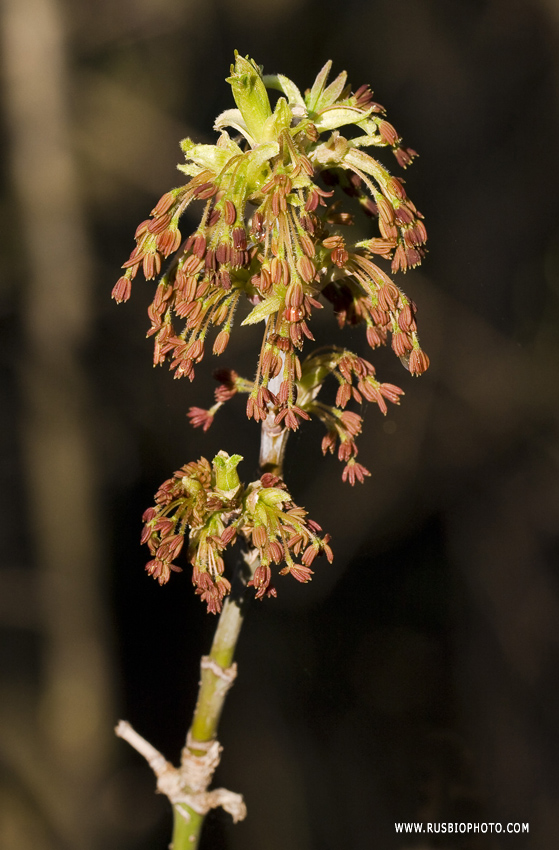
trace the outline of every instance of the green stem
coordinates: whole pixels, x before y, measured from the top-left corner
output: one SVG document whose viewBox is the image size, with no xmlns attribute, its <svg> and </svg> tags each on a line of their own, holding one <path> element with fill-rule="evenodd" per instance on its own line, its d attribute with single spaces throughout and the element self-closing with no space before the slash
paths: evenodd
<svg viewBox="0 0 559 850">
<path fill-rule="evenodd" d="M 236 675 L 236 665 L 233 660 L 236 646 L 249 602 L 246 591 L 247 585 L 259 563 L 256 550 L 250 550 L 238 564 L 233 578 L 231 594 L 227 597 L 220 615 L 209 656 L 202 659 L 200 684 L 196 706 L 185 749 L 197 757 L 203 755 L 209 743 L 216 739 L 218 726 L 226 695 Z M 184 804 L 175 804 L 174 809 L 174 828 L 170 850 L 196 850 L 199 844 L 201 831 L 205 817 Z M 261 471 L 271 471 L 281 475 L 286 436 L 284 432 L 271 435 L 263 422 L 260 457 Z M 200 744 L 200 748 L 196 748 L 196 741 Z"/>
</svg>

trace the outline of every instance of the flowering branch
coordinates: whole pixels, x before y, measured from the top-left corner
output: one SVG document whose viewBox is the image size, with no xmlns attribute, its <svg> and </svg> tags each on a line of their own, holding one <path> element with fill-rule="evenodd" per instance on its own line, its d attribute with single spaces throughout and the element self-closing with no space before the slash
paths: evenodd
<svg viewBox="0 0 559 850">
<path fill-rule="evenodd" d="M 272 570 L 307 583 L 317 555 L 333 559 L 328 537 L 293 499 L 281 476 L 287 435 L 314 415 L 325 425 L 322 453 L 335 452 L 345 465 L 341 478 L 353 485 L 371 474 L 356 459 L 364 419 L 347 405 L 373 401 L 385 415 L 388 402 L 399 404 L 403 389 L 379 380 L 372 362 L 332 343 L 302 358 L 303 346 L 314 339 L 311 327 L 315 311 L 330 304 L 339 326 L 364 324 L 371 349 L 388 343 L 411 375 L 422 375 L 430 363 L 418 340 L 415 304 L 377 263 L 390 259 L 392 273 L 418 266 L 424 256 L 427 235 L 422 216 L 404 190 L 404 183 L 362 148 L 390 148 L 400 166 L 406 168 L 417 154 L 403 142 L 366 84 L 353 92 L 344 72 L 327 85 L 331 65 L 328 61 L 304 96 L 293 82 L 281 74 L 264 76 L 254 61 L 236 54 L 229 81 L 236 107 L 221 113 L 213 127 L 220 133 L 215 145 L 199 145 L 187 138 L 180 144 L 187 161 L 179 167 L 189 181 L 165 194 L 135 232 L 136 244 L 112 293 L 118 303 L 129 300 L 132 282 L 141 267 L 147 280 L 160 277 L 148 313 L 154 344 L 154 366 L 168 362 L 176 377 L 193 379 L 214 327 L 213 354 L 225 353 L 239 306 L 247 300 L 251 308 L 240 325 L 263 323 L 264 332 L 253 381 L 225 368 L 216 372 L 215 403 L 208 409 L 192 406 L 187 414 L 192 425 L 207 431 L 220 407 L 239 393 L 247 394 L 246 417 L 261 423 L 260 478 L 243 485 L 236 470 L 242 458 L 220 450 L 211 463 L 203 457 L 182 467 L 157 490 L 154 505 L 145 511 L 142 539 L 152 555 L 145 569 L 162 585 L 183 568 L 176 561 L 186 552 L 195 591 L 219 619 L 210 654 L 202 659 L 198 699 L 179 768 L 173 767 L 125 722 L 116 731 L 147 759 L 157 776 L 158 789 L 167 795 L 175 810 L 174 850 L 196 847 L 206 812 L 221 804 L 237 821 L 245 816 L 243 798 L 224 789 L 208 790 L 221 753 L 216 731 L 226 695 L 236 675 L 234 652 L 246 610 L 248 587 L 258 599 L 276 596 Z M 357 243 L 342 233 L 354 224 L 354 212 L 341 207 L 344 195 L 353 209 L 375 220 L 379 232 Z M 178 221 L 190 204 L 203 203 L 199 226 L 184 240 Z M 224 553 L 239 541 L 244 551 L 232 576 L 228 577 Z M 330 376 L 339 384 L 333 405 L 318 397 Z M 267 90 L 280 92 L 273 111 Z M 342 127 L 358 134 L 344 137 Z"/>
</svg>

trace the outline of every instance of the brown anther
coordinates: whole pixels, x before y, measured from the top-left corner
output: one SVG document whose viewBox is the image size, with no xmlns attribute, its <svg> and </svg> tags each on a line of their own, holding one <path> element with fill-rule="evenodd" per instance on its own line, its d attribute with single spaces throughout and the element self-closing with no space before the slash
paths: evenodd
<svg viewBox="0 0 559 850">
<path fill-rule="evenodd" d="M 315 125 L 310 123 L 305 126 L 305 134 L 309 140 L 313 142 L 317 142 L 319 138 L 319 133 Z"/>
<path fill-rule="evenodd" d="M 225 330 L 221 330 L 217 336 L 214 342 L 213 347 L 213 353 L 216 355 L 221 355 L 224 351 L 227 346 L 230 336 L 229 332 Z"/>
<path fill-rule="evenodd" d="M 218 188 L 212 182 L 208 181 L 208 182 L 202 184 L 194 189 L 194 196 L 200 200 L 204 200 L 209 198 L 216 194 Z"/>
<path fill-rule="evenodd" d="M 352 389 L 350 383 L 345 382 L 339 386 L 336 396 L 336 406 L 343 408 L 345 408 L 351 397 L 351 391 Z"/>
<path fill-rule="evenodd" d="M 143 263 L 143 272 L 146 279 L 147 280 L 154 278 L 160 272 L 161 266 L 161 256 L 157 253 L 149 253 L 144 256 Z"/>
<path fill-rule="evenodd" d="M 148 231 L 148 228 L 151 222 L 151 219 L 147 219 L 139 224 L 135 231 L 134 238 L 137 240 Z"/>
<path fill-rule="evenodd" d="M 303 250 L 307 257 L 312 258 L 315 256 L 315 246 L 313 240 L 305 233 L 300 233 L 299 236 L 300 243 Z"/>
<path fill-rule="evenodd" d="M 239 249 L 243 251 L 246 250 L 247 244 L 247 237 L 245 229 L 242 227 L 238 227 L 233 230 L 233 242 L 234 248 Z"/>
<path fill-rule="evenodd" d="M 201 234 L 197 234 L 193 242 L 191 250 L 192 250 L 192 254 L 196 255 L 200 259 L 204 258 L 206 249 L 206 240 L 205 236 Z"/>
<path fill-rule="evenodd" d="M 399 295 L 399 292 L 394 284 L 385 284 L 378 289 L 378 303 L 380 308 L 384 311 L 388 312 L 395 308 Z"/>
<path fill-rule="evenodd" d="M 372 238 L 368 244 L 368 248 L 372 253 L 388 258 L 392 253 L 396 245 L 396 240 L 383 239 L 379 238 Z"/>
<path fill-rule="evenodd" d="M 305 205 L 305 210 L 308 212 L 314 212 L 318 206 L 320 198 L 316 187 L 313 187 L 309 193 Z"/>
<path fill-rule="evenodd" d="M 392 225 L 394 222 L 394 211 L 391 205 L 388 200 L 381 195 L 377 195 L 376 201 L 379 213 L 381 220 L 385 222 L 385 224 Z"/>
<path fill-rule="evenodd" d="M 251 227 L 251 231 L 256 240 L 262 238 L 264 227 L 264 219 L 262 214 L 260 211 L 256 211 L 252 217 Z"/>
<path fill-rule="evenodd" d="M 283 268 L 281 262 L 277 257 L 273 257 L 270 263 L 270 272 L 271 280 L 274 285 L 279 285 L 282 281 Z"/>
<path fill-rule="evenodd" d="M 217 268 L 216 253 L 213 249 L 209 249 L 206 254 L 205 259 L 205 267 L 206 269 L 215 271 Z"/>
<path fill-rule="evenodd" d="M 263 268 L 261 269 L 260 278 L 261 281 L 260 286 L 261 292 L 265 293 L 268 292 L 272 285 L 272 281 L 269 273 L 267 269 Z"/>
<path fill-rule="evenodd" d="M 289 326 L 289 336 L 292 343 L 296 348 L 301 348 L 303 343 L 303 335 L 301 327 L 299 322 L 292 322 Z M 294 308 L 288 308 L 290 310 Z"/>
<path fill-rule="evenodd" d="M 167 229 L 167 228 L 170 223 L 172 218 L 172 214 L 166 214 L 152 219 L 149 223 L 147 227 L 147 231 L 152 234 L 157 234 Z"/>
<path fill-rule="evenodd" d="M 302 285 L 300 281 L 296 280 L 289 285 L 286 293 L 285 302 L 287 307 L 301 308 L 302 307 L 304 294 Z"/>
<path fill-rule="evenodd" d="M 372 326 L 368 326 L 366 333 L 367 342 L 371 348 L 375 348 L 385 343 L 386 339 L 386 335 L 382 335 L 378 328 Z"/>
<path fill-rule="evenodd" d="M 322 245 L 328 249 L 332 249 L 345 246 L 345 240 L 343 236 L 339 235 L 332 235 L 322 240 Z"/>
<path fill-rule="evenodd" d="M 235 206 L 231 200 L 227 199 L 223 205 L 223 214 L 225 223 L 230 226 L 234 224 L 236 220 L 237 216 L 237 211 Z"/>
<path fill-rule="evenodd" d="M 407 198 L 406 193 L 401 180 L 396 177 L 391 177 L 388 183 L 388 188 L 391 193 L 401 200 L 406 200 Z"/>
<path fill-rule="evenodd" d="M 428 369 L 430 361 L 426 353 L 420 349 L 414 349 L 411 352 L 409 358 L 409 365 L 408 363 L 409 370 L 412 375 L 419 375 L 423 373 Z"/>
<path fill-rule="evenodd" d="M 155 217 L 164 214 L 171 206 L 175 200 L 175 194 L 172 192 L 166 192 L 159 200 L 157 204 L 151 212 L 151 215 Z"/>
<path fill-rule="evenodd" d="M 396 239 L 398 235 L 398 227 L 394 224 L 389 224 L 385 222 L 382 218 L 379 218 L 379 229 L 382 236 L 386 239 Z"/>
<path fill-rule="evenodd" d="M 393 333 L 391 342 L 392 348 L 396 355 L 400 357 L 404 356 L 413 349 L 413 342 L 407 334 L 403 332 Z"/>
<path fill-rule="evenodd" d="M 417 330 L 417 328 L 412 309 L 410 304 L 406 304 L 401 310 L 398 317 L 398 325 L 402 331 L 408 332 Z"/>
<path fill-rule="evenodd" d="M 286 307 L 284 314 L 286 321 L 291 322 L 299 322 L 304 316 L 304 311 L 299 307 Z M 300 338 L 299 333 L 297 336 L 297 341 Z M 292 337 L 293 341 L 297 344 L 296 340 Z"/>
<path fill-rule="evenodd" d="M 299 219 L 301 226 L 304 230 L 312 235 L 315 231 L 315 223 L 313 219 L 314 217 L 305 214 L 301 214 Z"/>
<path fill-rule="evenodd" d="M 113 288 L 112 293 L 112 298 L 118 303 L 126 302 L 129 298 L 131 293 L 131 281 L 129 277 L 125 276 L 121 276 Z"/>
<path fill-rule="evenodd" d="M 354 223 L 354 217 L 351 213 L 343 212 L 333 212 L 327 214 L 326 219 L 329 223 L 337 225 L 348 226 L 352 226 Z"/>
<path fill-rule="evenodd" d="M 219 325 L 223 323 L 227 317 L 228 311 L 228 307 L 227 303 L 222 303 L 215 311 L 212 315 L 212 321 L 214 325 Z"/>
<path fill-rule="evenodd" d="M 261 549 L 265 547 L 267 543 L 268 535 L 265 526 L 261 525 L 254 528 L 252 534 L 252 541 L 255 547 Z"/>
<path fill-rule="evenodd" d="M 282 404 L 286 404 L 292 391 L 293 385 L 288 381 L 284 380 L 281 384 L 278 394 L 278 401 Z"/>
<path fill-rule="evenodd" d="M 414 216 L 412 211 L 404 204 L 400 204 L 395 211 L 395 219 L 397 224 L 402 225 L 407 225 L 411 224 L 414 220 Z"/>
<path fill-rule="evenodd" d="M 228 264 L 230 261 L 230 248 L 229 244 L 224 242 L 220 242 L 216 249 L 215 254 L 216 260 L 219 265 Z"/>
<path fill-rule="evenodd" d="M 381 120 L 378 125 L 380 134 L 384 141 L 386 141 L 389 145 L 394 146 L 398 142 L 399 138 L 398 134 L 392 124 L 385 120 Z"/>
<path fill-rule="evenodd" d="M 308 256 L 302 256 L 297 260 L 296 267 L 301 277 L 306 283 L 310 283 L 314 279 L 316 272 L 316 268 Z"/>
<path fill-rule="evenodd" d="M 221 217 L 221 213 L 218 209 L 214 208 L 211 212 L 208 218 L 208 227 L 213 227 L 217 224 Z"/>
<path fill-rule="evenodd" d="M 156 241 L 156 248 L 166 257 L 177 250 L 181 242 L 181 233 L 175 228 L 170 228 L 159 234 Z"/>
<path fill-rule="evenodd" d="M 339 247 L 334 249 L 331 253 L 331 259 L 334 264 L 339 267 L 343 268 L 347 262 L 349 258 L 348 251 L 343 247 Z"/>
<path fill-rule="evenodd" d="M 371 217 L 376 217 L 378 214 L 378 208 L 376 204 L 372 200 L 368 198 L 363 198 L 360 202 L 363 209 L 366 214 Z"/>
</svg>

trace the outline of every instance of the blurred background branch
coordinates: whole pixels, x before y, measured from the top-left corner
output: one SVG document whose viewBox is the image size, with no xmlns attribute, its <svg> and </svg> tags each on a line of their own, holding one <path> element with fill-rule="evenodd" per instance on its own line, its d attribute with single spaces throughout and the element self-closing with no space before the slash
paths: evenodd
<svg viewBox="0 0 559 850">
<path fill-rule="evenodd" d="M 42 641 L 41 682 L 36 705 L 25 704 L 14 722 L 9 699 L 2 699 L 4 718 L 1 747 L 20 785 L 34 797 L 50 836 L 49 845 L 80 849 L 99 847 L 100 819 L 93 805 L 101 779 L 105 779 L 112 745 L 111 722 L 114 714 L 106 612 L 101 599 L 105 549 L 98 507 L 98 483 L 88 425 L 91 404 L 87 379 L 80 361 L 92 328 L 90 248 L 73 151 L 71 122 L 68 113 L 68 89 L 63 24 L 57 0 L 7 0 L 1 5 L 6 110 L 15 213 L 18 218 L 25 270 L 24 307 L 21 314 L 23 351 L 18 366 L 22 397 L 21 442 L 27 506 L 26 525 L 33 539 L 34 570 L 10 579 L 19 596 L 12 594 L 11 609 L 22 604 L 21 579 L 29 584 L 32 616 L 20 624 L 40 633 Z M 19 846 L 37 846 L 33 816 L 22 808 L 6 806 L 8 835 L 23 831 Z"/>
</svg>

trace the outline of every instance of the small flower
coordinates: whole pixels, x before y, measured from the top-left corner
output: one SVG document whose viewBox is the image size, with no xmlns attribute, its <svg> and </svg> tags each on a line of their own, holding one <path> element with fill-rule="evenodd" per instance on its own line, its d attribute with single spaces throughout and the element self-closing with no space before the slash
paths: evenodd
<svg viewBox="0 0 559 850">
<path fill-rule="evenodd" d="M 207 431 L 213 422 L 214 414 L 211 410 L 207 410 L 197 407 L 191 407 L 187 415 L 190 421 L 190 424 L 194 427 L 202 427 L 202 431 Z"/>
<path fill-rule="evenodd" d="M 362 484 L 365 476 L 370 476 L 370 472 L 362 465 L 356 462 L 355 459 L 350 459 L 343 471 L 342 479 L 345 483 L 346 479 L 353 486 L 358 479 Z"/>
</svg>

